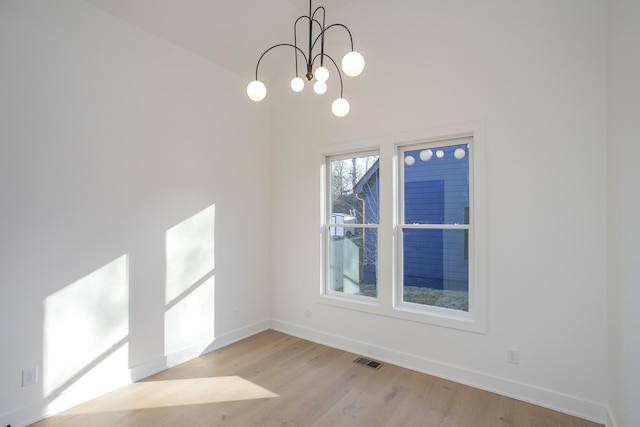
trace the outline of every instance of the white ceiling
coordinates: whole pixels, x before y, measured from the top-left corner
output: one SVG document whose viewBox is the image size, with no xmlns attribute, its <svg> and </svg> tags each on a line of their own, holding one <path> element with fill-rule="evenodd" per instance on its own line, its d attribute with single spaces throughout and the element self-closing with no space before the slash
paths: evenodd
<svg viewBox="0 0 640 427">
<path fill-rule="evenodd" d="M 269 47 L 277 43 L 292 42 L 293 24 L 296 18 L 309 12 L 309 0 L 125 0 L 84 0 L 89 3 L 118 18 L 198 55 L 211 60 L 239 74 L 251 76 L 254 71 L 259 55 Z M 315 0 L 312 7 L 324 6 L 330 14 L 337 8 L 354 0 Z M 331 19 L 332 23 L 338 21 Z"/>
<path fill-rule="evenodd" d="M 315 0 L 313 3 L 313 8 L 320 6 L 324 6 L 328 10 L 332 10 L 332 11 L 341 6 L 354 0 Z M 301 12 L 302 12 L 306 15 L 309 11 L 309 0 L 287 0 L 292 4 Z"/>
</svg>

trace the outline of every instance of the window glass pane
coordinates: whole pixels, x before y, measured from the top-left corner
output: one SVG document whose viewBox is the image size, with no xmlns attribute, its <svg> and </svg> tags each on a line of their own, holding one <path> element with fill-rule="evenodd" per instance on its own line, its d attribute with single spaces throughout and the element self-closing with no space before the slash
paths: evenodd
<svg viewBox="0 0 640 427">
<path fill-rule="evenodd" d="M 377 260 L 378 246 L 377 229 L 371 228 L 355 227 L 329 226 L 329 290 L 342 293 L 377 297 Z"/>
<path fill-rule="evenodd" d="M 329 189 L 330 211 L 329 224 L 379 224 L 379 168 L 378 155 L 368 155 L 343 159 L 330 159 L 329 164 Z"/>
<path fill-rule="evenodd" d="M 468 144 L 453 145 L 408 151 L 403 152 L 404 164 L 403 188 L 404 202 L 404 224 L 468 224 L 469 192 L 469 149 Z"/>
<path fill-rule="evenodd" d="M 464 311 L 468 311 L 468 297 L 469 283 L 467 230 L 419 229 L 404 228 L 403 233 L 403 301 Z"/>
</svg>

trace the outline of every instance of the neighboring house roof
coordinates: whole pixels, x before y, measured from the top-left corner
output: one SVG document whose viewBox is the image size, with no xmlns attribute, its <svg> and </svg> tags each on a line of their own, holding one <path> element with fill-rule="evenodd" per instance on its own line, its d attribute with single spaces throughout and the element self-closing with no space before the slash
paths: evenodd
<svg viewBox="0 0 640 427">
<path fill-rule="evenodd" d="M 372 178 L 376 176 L 379 169 L 379 158 L 369 169 L 363 177 L 357 183 L 354 188 L 354 193 L 361 194 L 365 192 L 365 186 Z"/>
</svg>

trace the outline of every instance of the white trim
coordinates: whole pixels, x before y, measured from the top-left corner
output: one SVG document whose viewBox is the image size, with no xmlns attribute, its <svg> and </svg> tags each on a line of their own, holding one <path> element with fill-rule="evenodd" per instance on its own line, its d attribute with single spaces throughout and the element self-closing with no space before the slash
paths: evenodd
<svg viewBox="0 0 640 427">
<path fill-rule="evenodd" d="M 604 424 L 606 419 L 613 420 L 606 404 L 587 400 L 578 397 L 488 374 L 432 360 L 418 355 L 405 353 L 391 349 L 366 343 L 281 321 L 272 319 L 271 324 L 272 329 L 281 332 L 317 343 L 381 361 L 487 391 L 516 399 L 598 423 Z M 618 427 L 614 424 L 605 423 L 610 427 Z"/>
<path fill-rule="evenodd" d="M 270 320 L 266 319 L 259 322 L 228 332 L 217 337 L 212 342 L 203 342 L 170 354 L 165 357 L 155 359 L 114 374 L 123 378 L 116 386 L 101 390 L 89 396 L 83 391 L 62 393 L 42 399 L 36 403 L 0 415 L 0 425 L 4 426 L 21 427 L 29 425 L 95 398 L 167 369 L 256 334 L 270 328 Z"/>
<path fill-rule="evenodd" d="M 273 319 L 262 321 L 222 335 L 207 348 L 206 352 L 215 350 L 266 330 L 271 329 L 317 343 L 375 359 L 409 369 L 520 400 L 605 425 L 609 427 L 618 427 L 610 407 L 606 404 L 592 401 L 496 376 L 436 361 L 420 356 L 401 352 L 391 349 L 304 327 L 278 320 Z M 9 412 L 0 415 L 0 425 L 10 424 L 14 427 L 22 427 L 36 422 L 51 414 L 44 414 L 49 398 L 38 403 Z"/>
<path fill-rule="evenodd" d="M 320 276 L 320 294 L 324 297 L 346 301 L 350 300 L 366 304 L 371 304 L 370 300 L 374 300 L 375 305 L 378 297 L 367 297 L 331 290 L 329 284 L 331 266 L 329 262 L 331 255 L 331 240 L 330 229 L 333 227 L 372 229 L 376 230 L 376 235 L 379 240 L 380 219 L 375 223 L 360 223 L 338 224 L 331 222 L 333 213 L 331 204 L 333 201 L 329 190 L 332 186 L 332 177 L 329 171 L 331 162 L 366 157 L 377 157 L 377 163 L 380 159 L 380 153 L 378 149 L 372 148 L 363 150 L 349 151 L 338 154 L 324 154 L 320 156 L 323 163 L 321 167 L 321 199 L 323 200 L 321 204 L 321 264 L 322 272 Z M 379 289 L 376 287 L 376 294 L 379 294 Z M 379 255 L 376 250 L 376 256 L 379 260 Z"/>
<path fill-rule="evenodd" d="M 269 329 L 269 320 L 264 320 L 253 324 L 245 326 L 239 329 L 233 330 L 214 338 L 213 340 L 207 340 L 172 353 L 163 357 L 137 365 L 131 368 L 131 383 L 148 377 L 162 371 L 186 362 L 202 355 L 226 346 L 256 334 L 265 330 Z"/>
<path fill-rule="evenodd" d="M 618 425 L 612 412 L 611 409 L 610 405 L 607 405 L 606 409 L 607 411 L 607 418 L 605 424 L 606 427 L 618 427 Z"/>
</svg>

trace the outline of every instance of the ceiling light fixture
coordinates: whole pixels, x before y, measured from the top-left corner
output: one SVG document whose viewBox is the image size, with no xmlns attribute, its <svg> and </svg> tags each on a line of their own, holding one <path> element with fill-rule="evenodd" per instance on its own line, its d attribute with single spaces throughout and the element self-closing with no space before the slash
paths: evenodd
<svg viewBox="0 0 640 427">
<path fill-rule="evenodd" d="M 353 49 L 353 40 L 350 30 L 344 25 L 339 23 L 325 26 L 325 9 L 322 5 L 313 10 L 312 5 L 312 0 L 309 0 L 309 15 L 300 16 L 294 23 L 294 43 L 281 43 L 268 48 L 260 57 L 256 66 L 255 80 L 249 83 L 247 87 L 247 93 L 250 99 L 257 102 L 266 98 L 267 90 L 263 82 L 258 80 L 258 68 L 263 57 L 274 48 L 285 46 L 294 48 L 295 58 L 295 76 L 291 81 L 291 89 L 296 92 L 301 92 L 304 88 L 305 82 L 299 75 L 299 69 L 298 65 L 299 55 L 303 56 L 306 67 L 305 77 L 309 81 L 315 79 L 314 90 L 317 94 L 324 94 L 327 90 L 327 81 L 330 75 L 329 69 L 324 66 L 325 59 L 334 65 L 340 82 L 340 97 L 335 100 L 332 105 L 332 113 L 338 117 L 343 117 L 347 115 L 350 109 L 349 103 L 343 96 L 343 83 L 341 71 L 334 59 L 324 51 L 325 41 L 325 34 L 330 28 L 340 27 L 346 30 L 349 37 L 351 49 L 343 58 L 341 64 L 343 73 L 350 77 L 358 76 L 364 70 L 365 62 L 363 56 Z M 306 53 L 298 46 L 298 32 L 297 25 L 302 20 L 308 21 L 308 49 Z M 319 66 L 314 71 L 313 66 L 319 59 Z"/>
</svg>

